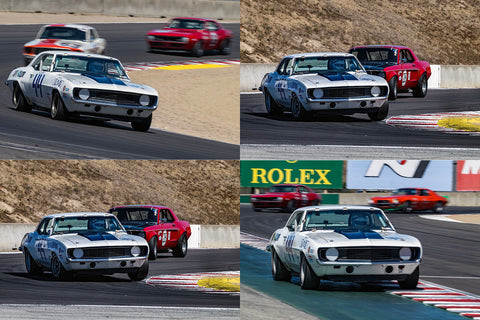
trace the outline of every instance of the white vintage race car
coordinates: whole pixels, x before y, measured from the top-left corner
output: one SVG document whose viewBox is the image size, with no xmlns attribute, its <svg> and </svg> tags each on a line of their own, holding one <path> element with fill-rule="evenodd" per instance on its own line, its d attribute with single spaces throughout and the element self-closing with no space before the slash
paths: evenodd
<svg viewBox="0 0 480 320">
<path fill-rule="evenodd" d="M 44 51 L 55 50 L 73 51 L 100 54 L 104 54 L 106 47 L 106 39 L 100 38 L 96 29 L 90 26 L 73 24 L 54 24 L 42 26 L 35 39 L 25 44 L 23 50 L 23 56 L 27 65 L 37 54 Z"/>
<path fill-rule="evenodd" d="M 337 281 L 365 282 L 383 280 L 397 280 L 400 287 L 404 289 L 416 289 L 419 277 L 419 266 L 422 256 L 422 247 L 420 242 L 414 237 L 397 233 L 381 209 L 364 206 L 312 206 L 297 209 L 290 217 L 284 227 L 275 231 L 270 240 L 267 250 L 271 252 L 272 275 L 275 280 L 289 281 L 293 274 L 300 274 L 301 289 L 314 289 L 318 287 L 321 279 Z"/>
<path fill-rule="evenodd" d="M 52 51 L 41 52 L 28 66 L 15 68 L 10 74 L 6 82 L 12 92 L 13 105 L 16 110 L 29 112 L 33 108 L 49 110 L 52 118 L 59 120 L 67 119 L 69 115 L 83 115 L 107 120 L 111 119 L 130 122 L 134 130 L 141 131 L 149 131 L 152 119 L 152 112 L 157 109 L 158 95 L 156 89 L 131 82 L 119 60 L 106 56 L 74 52 Z"/>
<path fill-rule="evenodd" d="M 54 280 L 65 280 L 70 278 L 77 272 L 86 272 L 104 274 L 127 273 L 131 280 L 142 280 L 148 275 L 148 244 L 144 238 L 128 234 L 114 215 L 106 213 L 62 213 L 50 215 L 43 218 L 34 232 L 25 235 L 19 249 L 24 252 L 26 268 L 29 274 L 38 275 L 45 270 L 51 270 Z"/>
<path fill-rule="evenodd" d="M 266 74 L 263 78 L 259 89 L 264 95 L 267 112 L 272 115 L 279 115 L 286 111 L 291 111 L 295 120 L 306 120 L 312 117 L 314 112 L 333 112 L 343 114 L 367 113 L 371 120 L 377 121 L 385 119 L 388 114 L 388 84 L 385 79 L 377 76 L 368 75 L 356 57 L 350 54 L 342 53 L 304 53 L 286 56 L 279 64 L 274 72 Z"/>
</svg>

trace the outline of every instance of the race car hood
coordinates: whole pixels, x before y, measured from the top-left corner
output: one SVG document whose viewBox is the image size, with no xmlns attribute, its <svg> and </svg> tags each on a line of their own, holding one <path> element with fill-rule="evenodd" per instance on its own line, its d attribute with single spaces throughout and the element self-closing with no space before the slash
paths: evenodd
<svg viewBox="0 0 480 320">
<path fill-rule="evenodd" d="M 200 30 L 185 29 L 167 28 L 169 29 L 153 30 L 148 33 L 150 35 L 157 35 L 155 34 L 167 36 L 182 37 L 188 37 L 192 36 L 192 35 L 200 32 Z"/>
<path fill-rule="evenodd" d="M 67 48 L 78 49 L 82 48 L 85 44 L 85 42 L 76 40 L 51 39 L 36 39 L 34 40 L 29 42 L 25 44 L 25 46 L 34 47 L 45 47 L 54 49 L 57 48 Z"/>
<path fill-rule="evenodd" d="M 55 235 L 51 236 L 51 238 L 61 242 L 68 248 L 85 247 L 112 246 L 123 246 L 135 244 L 140 245 L 145 244 L 141 242 L 145 239 L 127 234 L 123 232 L 115 233 L 93 233 L 79 233 L 65 234 Z"/>
<path fill-rule="evenodd" d="M 356 86 L 366 86 L 371 85 L 376 83 L 380 85 L 387 85 L 384 79 L 376 76 L 368 75 L 367 73 L 361 72 L 356 73 L 354 72 L 345 72 L 341 73 L 331 72 L 326 73 L 313 74 L 297 75 L 291 77 L 291 78 L 303 83 L 307 88 L 321 88 L 326 86 L 331 87 Z"/>
<path fill-rule="evenodd" d="M 362 63 L 363 67 L 368 71 L 382 71 L 386 68 L 393 66 L 395 64 L 389 63 L 371 64 L 366 64 Z"/>
<path fill-rule="evenodd" d="M 98 89 L 119 91 L 124 92 L 155 95 L 157 94 L 156 90 L 148 86 L 134 83 L 127 79 L 113 77 L 109 77 L 100 75 L 85 73 L 81 74 L 75 73 L 59 73 L 63 79 L 72 83 L 74 87 L 93 88 Z"/>
<path fill-rule="evenodd" d="M 306 234 L 312 241 L 320 247 L 330 246 L 333 247 L 369 246 L 420 246 L 420 242 L 414 237 L 407 235 L 399 234 L 393 231 L 366 230 L 350 229 L 349 230 L 343 229 L 338 230 L 318 231 L 312 232 L 308 231 Z"/>
<path fill-rule="evenodd" d="M 143 231 L 143 229 L 150 226 L 155 225 L 155 223 L 145 222 L 138 223 L 134 223 L 127 221 L 123 222 L 121 222 L 123 226 L 126 230 L 139 231 Z"/>
</svg>

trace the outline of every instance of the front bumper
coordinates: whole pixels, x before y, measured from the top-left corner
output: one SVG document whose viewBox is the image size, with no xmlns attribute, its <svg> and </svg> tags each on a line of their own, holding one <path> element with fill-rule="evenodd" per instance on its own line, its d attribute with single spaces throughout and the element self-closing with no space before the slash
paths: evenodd
<svg viewBox="0 0 480 320">
<path fill-rule="evenodd" d="M 152 112 L 156 110 L 157 106 L 152 107 L 148 107 L 128 105 L 120 105 L 107 102 L 91 101 L 93 102 L 78 100 L 73 98 L 67 99 L 64 98 L 66 108 L 69 112 L 103 118 L 115 119 L 125 121 L 146 118 L 152 114 Z"/>
<path fill-rule="evenodd" d="M 187 51 L 192 50 L 193 46 L 194 45 L 190 42 L 186 43 L 182 42 L 178 42 L 158 41 L 148 41 L 148 44 L 151 49 L 166 50 L 185 50 Z"/>
<path fill-rule="evenodd" d="M 65 261 L 64 266 L 67 271 L 89 271 L 103 273 L 126 273 L 138 268 L 142 266 L 143 264 L 148 258 L 146 255 L 141 257 L 136 257 L 114 258 L 107 259 L 103 258 L 97 259 L 73 259 L 69 258 Z"/>
<path fill-rule="evenodd" d="M 382 209 L 388 209 L 392 210 L 393 209 L 397 209 L 401 208 L 401 204 L 397 203 L 372 203 L 371 206 Z"/>
<path fill-rule="evenodd" d="M 257 201 L 251 202 L 254 207 L 257 208 L 284 208 L 286 205 L 285 201 L 281 200 L 274 200 L 272 201 Z"/>
<path fill-rule="evenodd" d="M 347 113 L 364 112 L 368 112 L 373 111 L 378 108 L 382 106 L 388 98 L 387 96 L 374 98 L 374 97 L 355 98 L 341 99 L 317 99 L 307 98 L 303 104 L 304 108 L 308 111 L 350 111 Z"/>
</svg>

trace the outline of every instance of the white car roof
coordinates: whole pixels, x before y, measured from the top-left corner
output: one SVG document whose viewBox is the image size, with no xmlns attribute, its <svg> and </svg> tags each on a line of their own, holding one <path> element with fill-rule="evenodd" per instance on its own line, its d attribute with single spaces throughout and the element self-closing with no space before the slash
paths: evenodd
<svg viewBox="0 0 480 320">
<path fill-rule="evenodd" d="M 311 206 L 299 208 L 297 210 L 299 209 L 304 210 L 313 210 L 317 209 L 321 211 L 325 210 L 336 210 L 340 209 L 343 210 L 364 210 L 369 209 L 378 211 L 379 209 L 381 212 L 381 209 L 370 206 L 356 205 L 319 205 L 317 206 Z"/>
<path fill-rule="evenodd" d="M 345 57 L 353 56 L 353 55 L 348 53 L 334 52 L 319 52 L 315 53 L 302 53 L 289 55 L 283 58 L 290 58 L 309 57 L 315 57 L 319 56 L 326 57 L 340 56 Z"/>
<path fill-rule="evenodd" d="M 54 218 L 65 217 L 88 216 L 113 216 L 112 214 L 103 212 L 72 212 L 68 213 L 58 213 L 45 216 L 44 218 Z"/>
<path fill-rule="evenodd" d="M 68 56 L 80 56 L 96 58 L 109 59 L 119 61 L 119 60 L 113 57 L 96 54 L 81 52 L 66 51 L 56 50 L 48 50 L 50 51 L 45 51 L 38 54 L 38 55 L 49 54 L 54 54 Z"/>
<path fill-rule="evenodd" d="M 95 29 L 92 27 L 87 25 L 75 24 L 46 24 L 48 25 L 44 25 L 44 27 L 64 27 L 80 29 Z"/>
</svg>

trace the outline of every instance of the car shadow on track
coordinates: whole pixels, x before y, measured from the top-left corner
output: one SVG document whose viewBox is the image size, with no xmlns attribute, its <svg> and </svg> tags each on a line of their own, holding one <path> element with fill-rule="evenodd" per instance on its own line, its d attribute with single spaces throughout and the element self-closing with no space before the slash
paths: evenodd
<svg viewBox="0 0 480 320">
<path fill-rule="evenodd" d="M 81 274 L 81 273 L 74 276 L 73 278 L 66 281 L 59 281 L 62 282 L 100 282 L 104 283 L 109 282 L 111 283 L 116 282 L 133 282 L 127 278 L 123 278 L 117 277 L 121 274 L 111 275 L 103 275 Z M 25 272 L 24 273 L 20 272 L 6 272 L 4 273 L 12 276 L 17 277 L 39 281 L 49 281 L 47 282 L 55 281 L 50 272 L 46 272 L 41 275 L 31 275 Z"/>
<path fill-rule="evenodd" d="M 323 291 L 332 291 L 338 292 L 336 291 L 355 292 L 386 292 L 385 288 L 381 284 L 371 283 L 364 283 L 342 282 L 337 282 L 322 280 L 319 286 L 316 290 Z M 300 279 L 297 277 L 292 277 L 291 282 L 295 284 L 300 285 Z"/>
<path fill-rule="evenodd" d="M 147 53 L 162 55 L 164 55 L 172 57 L 189 57 L 193 60 L 203 60 L 206 58 L 219 58 L 226 59 L 230 56 L 221 54 L 218 50 L 210 50 L 204 51 L 203 55 L 200 57 L 193 56 L 191 52 L 185 51 L 176 51 L 172 50 L 172 51 L 150 50 L 146 50 Z"/>
<path fill-rule="evenodd" d="M 362 123 L 373 122 L 367 118 L 361 118 L 357 117 L 361 114 L 357 114 L 354 116 L 350 116 L 348 115 L 319 113 L 315 114 L 312 118 L 304 121 L 300 121 L 294 120 L 293 116 L 289 112 L 282 115 L 276 116 L 271 115 L 267 113 L 262 113 L 246 112 L 243 114 L 279 121 L 285 121 L 302 123 L 311 122 L 341 122 Z"/>
</svg>

